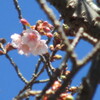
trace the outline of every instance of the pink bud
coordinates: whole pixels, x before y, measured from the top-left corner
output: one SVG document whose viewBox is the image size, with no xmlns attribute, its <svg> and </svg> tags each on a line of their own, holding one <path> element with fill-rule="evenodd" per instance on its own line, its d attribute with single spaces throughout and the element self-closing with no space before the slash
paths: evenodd
<svg viewBox="0 0 100 100">
<path fill-rule="evenodd" d="M 49 23 L 46 21 L 44 21 L 42 25 L 45 26 L 47 26 Z"/>
<path fill-rule="evenodd" d="M 54 27 L 53 25 L 49 24 L 48 23 L 48 27 L 51 29 L 55 28 Z"/>
<path fill-rule="evenodd" d="M 49 27 L 45 27 L 42 29 L 46 32 L 50 32 L 50 28 Z"/>
<path fill-rule="evenodd" d="M 70 94 L 66 93 L 62 93 L 60 96 L 61 100 L 74 100 L 73 96 Z"/>
<path fill-rule="evenodd" d="M 25 19 L 23 18 L 21 19 L 20 20 L 20 21 L 23 25 L 30 26 L 29 22 Z"/>
<path fill-rule="evenodd" d="M 51 33 L 47 33 L 46 36 L 50 38 L 54 37 L 53 36 L 53 34 Z"/>
</svg>

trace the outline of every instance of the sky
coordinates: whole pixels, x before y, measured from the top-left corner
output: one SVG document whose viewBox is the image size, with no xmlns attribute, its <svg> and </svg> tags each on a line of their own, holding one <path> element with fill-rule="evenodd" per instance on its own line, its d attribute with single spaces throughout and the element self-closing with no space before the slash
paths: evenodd
<svg viewBox="0 0 100 100">
<path fill-rule="evenodd" d="M 0 56 L 0 100 L 12 100 L 12 98 L 16 96 L 19 92 L 25 85 L 18 77 L 14 69 L 7 58 L 3 55 L 4 56 Z M 18 18 L 18 14 L 14 7 L 13 0 L 0 0 L 0 34 L 0 38 L 5 38 L 8 44 L 9 43 L 11 42 L 11 35 L 15 33 L 19 33 L 20 34 L 23 30 L 22 26 Z M 45 20 L 50 22 L 50 21 L 43 11 L 41 9 L 36 1 L 37 0 L 19 0 L 20 7 L 22 12 L 22 16 L 28 20 L 31 24 L 32 25 L 36 25 L 34 24 L 38 21 L 36 20 Z M 35 56 L 31 55 L 27 57 L 28 56 L 20 55 L 18 54 L 17 50 L 12 50 L 14 51 L 9 52 L 9 55 L 14 61 L 18 66 L 23 75 L 23 76 L 27 78 L 27 80 L 30 80 L 36 64 L 38 61 L 39 56 Z M 82 59 L 88 53 L 92 50 L 92 45 L 91 45 L 88 43 L 81 40 L 79 44 L 77 46 L 75 50 L 75 51 L 78 55 L 78 59 Z M 72 86 L 76 86 L 80 84 L 81 82 L 81 78 L 87 74 L 89 67 L 91 63 L 90 61 L 75 77 L 73 80 Z M 99 85 L 96 94 L 93 99 L 94 100 L 98 100 L 98 98 L 100 95 L 100 87 Z M 36 90 L 42 89 L 45 84 L 39 84 L 41 85 L 37 85 L 33 86 L 33 89 Z M 53 10 L 58 20 L 59 16 L 59 13 L 51 6 L 50 6 Z M 53 66 L 58 67 L 61 61 L 55 61 L 57 62 L 53 63 Z M 47 77 L 46 73 L 39 77 L 39 79 L 46 79 Z M 71 64 L 70 61 L 68 63 L 70 69 Z M 64 55 L 64 52 L 57 52 L 60 53 L 62 55 Z"/>
</svg>

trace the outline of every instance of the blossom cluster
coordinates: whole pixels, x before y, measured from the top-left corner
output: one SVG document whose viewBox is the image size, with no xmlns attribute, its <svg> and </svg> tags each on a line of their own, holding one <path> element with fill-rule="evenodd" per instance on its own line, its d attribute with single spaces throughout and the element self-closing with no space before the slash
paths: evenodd
<svg viewBox="0 0 100 100">
<path fill-rule="evenodd" d="M 13 47 L 18 49 L 18 53 L 22 55 L 24 54 L 25 55 L 33 54 L 34 55 L 40 55 L 44 54 L 48 52 L 48 47 L 46 43 L 46 40 L 41 39 L 41 34 L 44 35 L 49 36 L 47 37 L 51 37 L 53 36 L 51 32 L 50 34 L 50 32 L 53 26 L 46 21 L 43 22 L 43 21 L 38 21 L 38 24 L 34 26 L 31 26 L 27 20 L 23 19 L 21 19 L 21 23 L 25 25 L 30 27 L 30 29 L 27 29 L 22 32 L 22 34 L 18 34 L 16 33 L 12 35 L 11 34 L 12 44 Z M 39 23 L 41 22 L 41 24 Z"/>
<path fill-rule="evenodd" d="M 45 40 L 41 40 L 41 38 L 38 32 L 38 31 L 30 29 L 26 29 L 28 30 L 24 30 L 21 35 L 19 34 L 14 34 L 11 36 L 12 42 L 13 47 L 18 48 L 18 49 L 19 54 L 23 55 L 21 54 L 29 55 L 31 53 L 34 55 L 40 55 L 45 53 L 48 52 L 48 46 L 46 45 L 46 41 Z"/>
<path fill-rule="evenodd" d="M 36 25 L 35 27 L 37 31 L 38 30 L 41 35 L 45 35 L 49 37 L 52 37 L 53 36 L 51 32 L 50 32 L 53 28 L 53 26 L 46 21 L 39 20 Z"/>
</svg>

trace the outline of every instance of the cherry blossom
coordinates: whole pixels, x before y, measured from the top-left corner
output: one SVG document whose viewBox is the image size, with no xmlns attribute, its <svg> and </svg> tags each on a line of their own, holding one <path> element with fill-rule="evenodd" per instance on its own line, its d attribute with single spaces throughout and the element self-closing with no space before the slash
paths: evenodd
<svg viewBox="0 0 100 100">
<path fill-rule="evenodd" d="M 44 54 L 48 52 L 48 46 L 46 44 L 46 40 L 42 40 L 40 34 L 39 35 L 38 31 L 30 29 L 26 29 L 28 30 L 25 30 L 21 33 L 23 34 L 15 34 L 11 35 L 12 42 L 12 46 L 18 49 L 18 53 L 22 55 L 24 54 L 25 55 L 29 55 L 31 53 L 34 55 L 40 55 Z"/>
<path fill-rule="evenodd" d="M 21 45 L 22 39 L 21 40 L 21 35 L 14 33 L 16 34 L 11 35 L 12 43 L 13 47 L 17 48 Z"/>
<path fill-rule="evenodd" d="M 32 48 L 35 50 L 32 50 L 32 54 L 34 55 L 38 55 L 45 54 L 47 51 L 48 53 L 48 46 L 46 45 L 46 41 L 44 40 L 40 40 L 35 48 Z"/>
</svg>

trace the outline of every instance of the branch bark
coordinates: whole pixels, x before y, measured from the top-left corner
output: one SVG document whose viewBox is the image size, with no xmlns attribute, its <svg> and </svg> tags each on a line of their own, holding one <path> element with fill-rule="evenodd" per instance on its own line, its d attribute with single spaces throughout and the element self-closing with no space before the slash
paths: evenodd
<svg viewBox="0 0 100 100">
<path fill-rule="evenodd" d="M 64 21 L 64 24 L 65 22 L 68 26 L 69 24 L 69 27 L 76 31 L 80 28 L 78 27 L 84 27 L 85 31 L 86 32 L 90 35 L 96 38 L 100 39 L 100 13 L 97 12 L 92 8 L 93 6 L 92 4 L 92 7 L 89 5 L 90 4 L 85 1 L 87 0 L 58 0 L 60 1 L 54 0 L 46 0 L 49 2 L 58 10 L 62 17 Z M 94 2 L 93 4 L 95 5 Z"/>
<path fill-rule="evenodd" d="M 100 53 L 99 51 L 95 57 L 94 55 L 93 63 L 92 61 L 91 67 L 86 78 L 84 78 L 83 83 L 81 87 L 83 89 L 81 89 L 79 94 L 78 95 L 77 99 L 75 100 L 92 100 L 93 97 L 96 90 L 97 86 L 98 85 L 100 81 L 100 76 L 99 78 L 100 74 Z"/>
</svg>

